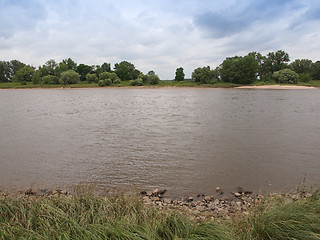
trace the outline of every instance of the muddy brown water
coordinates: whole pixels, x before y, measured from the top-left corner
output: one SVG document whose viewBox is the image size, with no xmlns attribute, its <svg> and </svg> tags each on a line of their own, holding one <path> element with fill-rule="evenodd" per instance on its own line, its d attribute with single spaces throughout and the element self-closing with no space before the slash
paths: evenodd
<svg viewBox="0 0 320 240">
<path fill-rule="evenodd" d="M 261 189 L 286 190 L 294 188 L 306 177 L 308 183 L 320 184 L 320 89 L 306 90 L 259 90 L 237 89 L 162 89 L 101 89 L 48 89 L 0 90 L 0 184 L 1 188 L 16 190 L 32 186 L 40 188 L 68 188 L 81 182 L 92 183 L 101 188 L 132 186 L 145 190 L 157 188 L 166 188 L 169 196 L 192 196 L 200 193 L 211 194 L 218 185 L 227 192 L 241 186 L 247 189 L 257 191 Z"/>
</svg>

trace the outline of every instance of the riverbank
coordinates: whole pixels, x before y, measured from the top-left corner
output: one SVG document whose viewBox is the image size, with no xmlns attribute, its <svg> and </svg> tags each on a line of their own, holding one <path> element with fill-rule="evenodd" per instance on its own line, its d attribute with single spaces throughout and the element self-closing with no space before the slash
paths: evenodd
<svg viewBox="0 0 320 240">
<path fill-rule="evenodd" d="M 237 84 L 230 83 L 220 82 L 213 84 L 201 84 L 197 82 L 189 81 L 182 82 L 168 81 L 160 81 L 160 83 L 156 85 L 152 85 L 148 84 L 141 86 L 131 86 L 129 82 L 123 82 L 120 84 L 116 84 L 108 86 L 102 88 L 236 88 L 257 89 L 311 89 L 320 87 L 320 81 L 313 81 L 309 83 L 303 83 L 296 85 L 279 85 L 270 83 L 266 84 L 259 82 L 255 84 L 249 86 L 245 86 Z M 26 85 L 22 85 L 14 82 L 15 83 L 0 83 L 0 89 L 31 89 L 35 88 L 54 89 L 62 89 L 93 88 L 101 88 L 97 85 L 99 84 L 82 82 L 78 84 L 62 85 L 55 85 L 33 84 L 30 82 L 26 83 Z"/>
<path fill-rule="evenodd" d="M 192 198 L 184 201 L 170 202 L 164 197 L 165 193 L 160 190 L 155 190 L 149 193 L 135 194 L 116 194 L 105 196 L 96 196 L 86 189 L 79 189 L 71 195 L 66 192 L 57 191 L 38 196 L 31 190 L 14 195 L 9 195 L 5 193 L 0 193 L 0 239 L 18 239 L 22 237 L 28 239 L 158 239 L 278 239 L 320 239 L 320 196 L 319 191 L 308 191 L 302 190 L 291 193 L 249 196 L 249 192 L 234 193 L 237 200 L 230 201 L 204 196 L 198 205 Z M 215 216 L 210 214 L 218 212 Z M 217 189 L 217 193 L 223 190 Z"/>
<path fill-rule="evenodd" d="M 257 85 L 253 86 L 242 86 L 236 87 L 234 88 L 241 89 L 283 89 L 287 90 L 294 89 L 315 89 L 318 87 L 308 86 L 290 85 Z"/>
</svg>

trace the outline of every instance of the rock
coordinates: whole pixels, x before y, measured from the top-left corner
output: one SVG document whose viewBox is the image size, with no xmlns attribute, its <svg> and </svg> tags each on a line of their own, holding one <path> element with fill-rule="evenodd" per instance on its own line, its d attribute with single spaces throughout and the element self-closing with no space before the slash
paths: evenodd
<svg viewBox="0 0 320 240">
<path fill-rule="evenodd" d="M 164 201 L 164 203 L 168 204 L 172 204 L 173 202 L 173 200 L 168 198 L 166 198 L 162 201 Z"/>
<path fill-rule="evenodd" d="M 140 191 L 140 194 L 143 195 L 147 195 L 147 192 L 145 191 Z"/>
<path fill-rule="evenodd" d="M 189 197 L 187 200 L 187 202 L 192 202 L 194 200 L 193 197 Z"/>
<path fill-rule="evenodd" d="M 149 205 L 152 204 L 152 200 L 147 196 L 144 196 L 143 199 L 144 203 L 149 204 Z"/>
<path fill-rule="evenodd" d="M 216 190 L 217 193 L 222 194 L 224 193 L 220 187 L 217 187 Z"/>
<path fill-rule="evenodd" d="M 166 193 L 168 191 L 165 189 L 161 190 L 160 191 L 159 189 L 158 194 L 162 195 Z"/>
<path fill-rule="evenodd" d="M 206 196 L 204 199 L 204 201 L 209 202 L 214 199 L 214 196 Z"/>
<path fill-rule="evenodd" d="M 58 191 L 56 190 L 52 190 L 51 193 L 51 195 L 57 195 L 58 193 Z"/>
<path fill-rule="evenodd" d="M 158 201 L 160 201 L 160 198 L 158 197 L 152 197 L 151 199 L 153 202 Z"/>
<path fill-rule="evenodd" d="M 243 195 L 241 193 L 237 192 L 235 192 L 234 195 L 235 197 L 239 198 Z"/>
<path fill-rule="evenodd" d="M 29 188 L 25 191 L 25 195 L 34 195 L 37 193 L 31 188 Z"/>
<path fill-rule="evenodd" d="M 196 210 L 197 210 L 201 212 L 205 211 L 206 209 L 206 207 L 202 206 L 196 206 Z"/>
<path fill-rule="evenodd" d="M 152 195 L 154 195 L 154 196 L 159 194 L 160 189 L 159 191 L 159 189 L 155 189 L 152 191 Z"/>
<path fill-rule="evenodd" d="M 60 190 L 59 193 L 65 195 L 67 195 L 68 192 L 65 190 Z"/>
<path fill-rule="evenodd" d="M 243 193 L 243 188 L 241 187 L 237 187 L 237 192 L 241 194 Z"/>
</svg>

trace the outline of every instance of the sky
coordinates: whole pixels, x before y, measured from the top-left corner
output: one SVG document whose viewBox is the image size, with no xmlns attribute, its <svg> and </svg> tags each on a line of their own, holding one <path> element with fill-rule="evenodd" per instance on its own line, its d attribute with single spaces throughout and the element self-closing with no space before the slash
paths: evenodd
<svg viewBox="0 0 320 240">
<path fill-rule="evenodd" d="M 214 68 L 220 65 L 226 57 L 243 56 L 253 51 L 260 52 L 264 55 L 281 49 L 289 53 L 291 60 L 308 58 L 315 62 L 320 59 L 320 0 L 175 0 L 44 0 L 0 0 L 0 60 L 5 61 L 16 59 L 36 67 L 42 65 L 51 58 L 58 62 L 69 57 L 79 64 L 100 65 L 105 62 L 113 64 L 126 60 L 134 64 L 136 68 L 145 73 L 151 70 L 155 71 L 161 79 L 174 79 L 176 68 L 183 67 L 188 79 L 195 68 L 207 66 Z"/>
</svg>

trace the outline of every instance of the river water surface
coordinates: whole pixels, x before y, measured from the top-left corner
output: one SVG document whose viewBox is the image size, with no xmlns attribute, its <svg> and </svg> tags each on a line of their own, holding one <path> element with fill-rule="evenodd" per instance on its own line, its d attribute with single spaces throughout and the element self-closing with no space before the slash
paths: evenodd
<svg viewBox="0 0 320 240">
<path fill-rule="evenodd" d="M 101 88 L 97 89 L 50 89 L 0 90 L 0 164 L 0 185 L 7 189 L 19 189 L 31 186 L 67 188 L 80 182 L 93 183 L 102 188 L 117 186 L 134 186 L 140 189 L 166 188 L 171 196 L 184 196 L 202 193 L 211 194 L 217 186 L 229 191 L 239 186 L 256 191 L 260 189 L 287 190 L 296 186 L 305 176 L 310 183 L 320 184 L 320 89 L 306 90 L 258 90 L 236 89 L 191 89 L 187 88 L 175 89 L 112 89 Z"/>
</svg>

